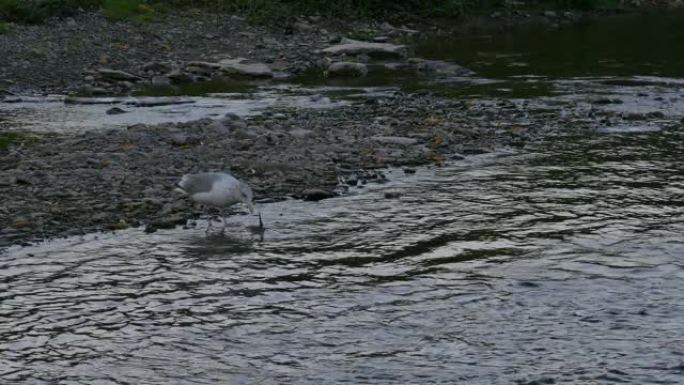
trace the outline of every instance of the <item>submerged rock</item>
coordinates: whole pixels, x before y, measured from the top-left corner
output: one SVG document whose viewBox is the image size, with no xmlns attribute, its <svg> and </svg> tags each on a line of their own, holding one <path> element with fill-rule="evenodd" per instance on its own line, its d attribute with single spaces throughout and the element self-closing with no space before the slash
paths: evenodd
<svg viewBox="0 0 684 385">
<path fill-rule="evenodd" d="M 166 76 L 155 76 L 151 79 L 150 83 L 152 86 L 159 87 L 165 87 L 169 86 L 173 83 L 172 82 L 170 78 Z"/>
<path fill-rule="evenodd" d="M 460 65 L 439 60 L 429 60 L 418 58 L 411 58 L 407 60 L 409 65 L 415 69 L 415 71 L 421 74 L 436 76 L 456 77 L 465 76 L 471 76 L 475 74 L 473 71 Z"/>
<path fill-rule="evenodd" d="M 151 107 L 171 105 L 188 104 L 195 103 L 195 100 L 187 98 L 177 97 L 141 97 L 134 100 L 128 102 L 125 104 L 132 105 L 138 107 Z"/>
<path fill-rule="evenodd" d="M 218 64 L 221 71 L 229 75 L 236 75 L 263 78 L 272 78 L 274 75 L 272 71 L 268 65 L 264 63 L 245 63 L 246 59 L 242 58 L 236 59 L 227 59 L 221 60 Z"/>
<path fill-rule="evenodd" d="M 316 188 L 312 188 L 304 190 L 301 194 L 302 199 L 309 201 L 319 201 L 325 199 L 331 198 L 337 195 L 332 191 L 325 190 Z"/>
</svg>

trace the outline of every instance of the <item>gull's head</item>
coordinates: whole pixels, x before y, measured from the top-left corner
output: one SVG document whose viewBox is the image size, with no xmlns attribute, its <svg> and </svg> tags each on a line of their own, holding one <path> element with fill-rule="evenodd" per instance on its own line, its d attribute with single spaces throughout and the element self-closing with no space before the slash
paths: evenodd
<svg viewBox="0 0 684 385">
<path fill-rule="evenodd" d="M 240 186 L 239 187 L 242 200 L 248 207 L 250 214 L 253 214 L 254 212 L 253 197 L 253 193 L 251 189 L 246 183 L 242 182 L 240 182 Z"/>
</svg>

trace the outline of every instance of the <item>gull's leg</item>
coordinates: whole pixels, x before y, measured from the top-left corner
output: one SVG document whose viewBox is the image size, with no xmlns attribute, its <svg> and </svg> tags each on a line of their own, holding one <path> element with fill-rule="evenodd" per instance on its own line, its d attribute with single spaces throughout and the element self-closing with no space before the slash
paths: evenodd
<svg viewBox="0 0 684 385">
<path fill-rule="evenodd" d="M 209 209 L 206 210 L 208 224 L 206 230 L 205 229 L 205 234 L 208 234 L 210 230 L 212 227 L 212 217 L 209 213 Z"/>
<path fill-rule="evenodd" d="M 225 217 L 226 216 L 225 213 L 226 209 L 225 208 L 220 211 L 221 218 L 223 225 L 222 229 L 225 233 L 225 229 L 227 228 L 227 225 Z"/>
</svg>

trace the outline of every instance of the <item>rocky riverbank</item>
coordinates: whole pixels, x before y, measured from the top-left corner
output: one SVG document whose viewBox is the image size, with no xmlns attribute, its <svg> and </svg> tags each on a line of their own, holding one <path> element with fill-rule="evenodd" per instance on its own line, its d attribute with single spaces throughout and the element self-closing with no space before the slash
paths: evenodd
<svg viewBox="0 0 684 385">
<path fill-rule="evenodd" d="M 231 115 L 221 119 L 152 126 L 133 126 L 126 130 L 94 131 L 76 137 L 58 136 L 0 153 L 0 195 L 5 198 L 0 208 L 0 246 L 60 236 L 146 225 L 151 229 L 178 225 L 199 213 L 187 200 L 172 191 L 175 182 L 183 173 L 209 170 L 228 170 L 245 179 L 256 189 L 257 200 L 291 197 L 315 200 L 332 196 L 347 186 L 383 180 L 381 168 L 388 166 L 435 165 L 467 156 L 502 148 L 523 146 L 556 129 L 547 124 L 546 119 L 561 119 L 556 113 L 530 115 L 520 107 L 505 101 L 478 103 L 445 99 L 424 95 L 398 93 L 332 110 L 302 110 L 271 112 L 246 120 Z"/>
<path fill-rule="evenodd" d="M 241 63 L 261 63 L 260 71 L 232 71 L 232 75 L 265 77 L 297 74 L 314 67 L 325 69 L 329 63 L 324 61 L 319 50 L 341 41 L 343 33 L 324 28 L 318 18 L 304 18 L 286 31 L 251 25 L 238 16 L 197 13 L 188 15 L 170 14 L 151 23 L 136 23 L 111 20 L 100 13 L 82 13 L 66 19 L 52 19 L 41 25 L 14 25 L 0 36 L 0 90 L 19 94 L 35 92 L 124 93 L 144 86 L 205 80 L 216 74 L 203 63 L 215 63 L 220 61 L 234 69 Z M 399 38 L 416 31 L 384 23 L 359 26 L 366 34 L 370 30 L 382 41 Z"/>
</svg>

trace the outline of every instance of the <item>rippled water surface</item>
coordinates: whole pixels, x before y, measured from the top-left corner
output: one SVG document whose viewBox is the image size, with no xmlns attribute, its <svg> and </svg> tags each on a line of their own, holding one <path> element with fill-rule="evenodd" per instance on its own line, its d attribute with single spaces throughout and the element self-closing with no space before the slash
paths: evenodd
<svg viewBox="0 0 684 385">
<path fill-rule="evenodd" d="M 441 168 L 404 176 L 401 171 L 391 172 L 389 184 L 358 189 L 344 197 L 314 203 L 293 201 L 260 205 L 268 228 L 262 241 L 247 230 L 254 217 L 234 216 L 227 235 L 204 235 L 203 228 L 170 230 L 147 235 L 137 230 L 53 242 L 45 246 L 10 250 L 0 258 L 0 379 L 3 384 L 384 384 L 607 384 L 681 384 L 684 377 L 684 304 L 682 286 L 684 275 L 684 167 L 681 162 L 684 135 L 676 130 L 634 134 L 552 139 L 525 152 L 478 156 Z M 398 199 L 385 199 L 387 190 L 402 194 Z"/>
</svg>

